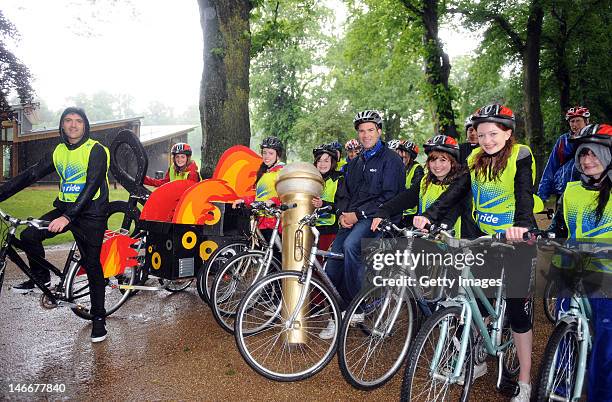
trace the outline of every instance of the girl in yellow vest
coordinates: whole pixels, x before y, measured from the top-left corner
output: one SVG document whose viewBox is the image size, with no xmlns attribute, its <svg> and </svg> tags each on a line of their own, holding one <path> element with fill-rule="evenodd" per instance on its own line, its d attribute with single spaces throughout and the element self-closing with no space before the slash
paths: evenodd
<svg viewBox="0 0 612 402">
<path fill-rule="evenodd" d="M 262 158 L 262 163 L 256 175 L 256 180 L 254 184 L 256 195 L 242 199 L 234 200 L 233 205 L 234 209 L 238 205 L 242 203 L 249 205 L 255 201 L 261 201 L 270 204 L 280 205 L 281 203 L 275 188 L 275 184 L 279 171 L 285 166 L 280 160 L 283 150 L 282 142 L 276 137 L 272 136 L 264 139 L 260 145 Z M 274 217 L 260 217 L 258 226 L 266 238 L 269 238 L 275 226 L 276 221 Z"/>
<path fill-rule="evenodd" d="M 473 150 L 468 159 L 469 175 L 463 176 L 450 185 L 446 192 L 420 216 L 415 217 L 414 226 L 421 228 L 431 222 L 439 222 L 451 212 L 461 207 L 460 201 L 471 191 L 473 203 L 473 217 L 481 235 L 504 231 L 509 240 L 519 242 L 523 240 L 523 235 L 531 228 L 537 227 L 533 213 L 534 205 L 534 197 L 535 164 L 530 148 L 516 143 L 513 133 L 515 126 L 515 118 L 513 112 L 508 108 L 499 104 L 491 104 L 478 109 L 472 117 L 473 125 L 477 132 L 480 147 Z M 532 300 L 530 296 L 536 253 L 534 248 L 521 244 L 516 244 L 516 251 L 508 255 L 512 262 L 504 264 L 506 268 L 506 277 L 509 281 L 508 292 L 507 311 L 520 365 L 519 380 L 520 393 L 511 401 L 528 401 L 531 393 L 530 377 L 531 373 L 532 331 Z M 486 366 L 475 366 L 474 378 L 486 373 Z M 488 260 L 487 269 L 493 265 Z M 518 294 L 519 289 L 524 292 Z"/>
<path fill-rule="evenodd" d="M 324 187 L 321 197 L 315 197 L 312 201 L 313 207 L 318 208 L 325 206 L 332 206 L 331 212 L 320 218 L 316 225 L 320 233 L 318 248 L 323 250 L 327 250 L 333 241 L 338 230 L 338 223 L 336 217 L 336 196 L 337 190 L 342 179 L 342 174 L 336 170 L 337 164 L 337 154 L 335 149 L 327 145 L 323 145 L 313 149 L 314 164 L 321 174 L 324 181 Z"/>
<path fill-rule="evenodd" d="M 144 184 L 158 187 L 173 180 L 190 180 L 198 183 L 200 180 L 199 170 L 197 164 L 191 160 L 192 150 L 189 144 L 185 143 L 175 143 L 171 149 L 171 163 L 163 179 L 155 179 L 145 175 Z"/>
<path fill-rule="evenodd" d="M 454 138 L 443 135 L 436 135 L 428 140 L 424 145 L 425 152 L 428 156 L 426 163 L 427 170 L 415 187 L 411 187 L 388 202 L 381 206 L 376 216 L 388 218 L 407 206 L 414 209 L 415 213 L 421 214 L 440 197 L 452 182 L 464 174 L 465 170 L 459 162 L 459 148 L 457 142 Z M 446 224 L 448 228 L 454 229 L 457 237 L 461 236 L 461 210 L 457 209 L 449 213 L 440 223 Z M 466 210 L 471 205 L 469 195 L 463 201 Z M 381 219 L 375 217 L 376 228 Z"/>
<path fill-rule="evenodd" d="M 583 128 L 577 136 L 570 137 L 569 141 L 578 145 L 575 154 L 575 166 L 581 175 L 581 180 L 568 183 L 562 196 L 561 207 L 556 213 L 552 228 L 560 238 L 568 238 L 568 242 L 595 242 L 608 247 L 612 241 L 612 201 L 609 196 L 612 185 L 612 126 L 605 124 L 592 124 Z M 610 364 L 612 360 L 612 300 L 609 293 L 604 297 L 590 297 L 592 312 L 592 326 L 594 335 L 588 371 L 588 401 L 612 401 L 610 391 L 612 384 L 612 372 Z M 588 270 L 603 273 L 606 277 L 612 274 L 612 263 L 608 257 L 591 258 Z M 610 291 L 609 286 L 606 290 L 603 283 L 610 283 L 605 279 L 599 285 L 605 293 Z"/>
</svg>

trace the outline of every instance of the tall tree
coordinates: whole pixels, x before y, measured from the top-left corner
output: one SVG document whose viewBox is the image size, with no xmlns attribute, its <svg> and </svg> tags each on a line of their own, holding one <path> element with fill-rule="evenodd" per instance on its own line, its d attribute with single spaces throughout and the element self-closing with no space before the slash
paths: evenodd
<svg viewBox="0 0 612 402">
<path fill-rule="evenodd" d="M 32 76 L 27 66 L 16 57 L 8 47 L 8 41 L 16 41 L 19 37 L 16 27 L 6 18 L 0 9 L 0 114 L 8 118 L 11 111 L 8 99 L 13 91 L 16 92 L 21 103 L 25 104 L 32 101 L 33 91 L 31 84 Z"/>
<path fill-rule="evenodd" d="M 249 145 L 250 133 L 248 105 L 249 95 L 249 72 L 251 43 L 249 17 L 253 4 L 248 0 L 223 1 L 219 0 L 198 0 L 203 38 L 203 58 L 204 64 L 200 88 L 199 106 L 202 130 L 202 172 L 205 177 L 210 177 L 221 154 L 229 147 L 236 144 Z"/>
<path fill-rule="evenodd" d="M 440 11 L 445 8 L 445 2 L 436 0 L 401 0 L 402 4 L 415 16 L 423 32 L 423 48 L 424 68 L 428 84 L 428 94 L 432 103 L 435 131 L 447 134 L 453 137 L 457 137 L 457 130 L 455 124 L 455 117 L 452 105 L 453 98 L 449 83 L 449 78 L 451 67 L 448 55 L 444 52 L 443 45 L 438 35 L 439 27 Z"/>
<path fill-rule="evenodd" d="M 545 147 L 545 140 L 540 98 L 540 57 L 542 26 L 544 13 L 543 0 L 533 0 L 526 4 L 509 4 L 496 1 L 475 3 L 469 2 L 459 8 L 460 12 L 467 16 L 468 21 L 478 27 L 486 26 L 485 38 L 496 38 L 506 50 L 507 54 L 520 61 L 522 70 L 522 83 L 523 103 L 526 137 L 532 148 L 539 172 L 543 169 L 546 155 L 548 151 Z"/>
</svg>

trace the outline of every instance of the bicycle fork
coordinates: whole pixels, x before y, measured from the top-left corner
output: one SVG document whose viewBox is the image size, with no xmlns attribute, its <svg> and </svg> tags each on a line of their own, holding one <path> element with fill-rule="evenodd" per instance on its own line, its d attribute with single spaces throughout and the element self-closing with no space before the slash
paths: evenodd
<svg viewBox="0 0 612 402">
<path fill-rule="evenodd" d="M 460 319 L 456 326 L 463 325 L 463 328 L 458 348 L 456 342 L 456 337 L 450 340 L 453 344 L 446 347 L 447 341 L 447 337 L 450 336 L 449 331 L 449 321 L 452 317 L 447 317 L 442 323 L 440 332 L 441 332 L 430 366 L 430 371 L 433 375 L 434 379 L 451 383 L 456 383 L 461 374 L 464 363 L 468 345 L 471 328 L 472 313 L 467 301 L 461 301 L 462 310 L 460 315 Z M 452 373 L 448 376 L 438 373 L 438 369 L 442 354 L 453 346 L 458 349 L 458 356 L 456 360 Z"/>
</svg>

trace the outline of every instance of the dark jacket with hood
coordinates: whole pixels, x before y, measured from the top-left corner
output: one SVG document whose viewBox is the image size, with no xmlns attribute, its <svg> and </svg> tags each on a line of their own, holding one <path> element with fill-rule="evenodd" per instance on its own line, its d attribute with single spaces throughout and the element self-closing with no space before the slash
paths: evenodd
<svg viewBox="0 0 612 402">
<path fill-rule="evenodd" d="M 106 152 L 101 144 L 97 144 L 92 148 L 89 158 L 85 185 L 75 202 L 63 202 L 57 199 L 53 203 L 54 207 L 61 211 L 71 222 L 83 218 L 106 221 L 108 210 L 108 197 L 109 191 L 107 183 L 107 156 Z M 61 114 L 59 131 L 61 140 L 69 150 L 75 150 L 85 143 L 90 137 L 90 129 L 89 122 L 85 113 L 81 108 L 69 107 Z M 53 152 L 47 154 L 35 164 L 7 182 L 0 187 L 0 203 L 56 170 L 53 160 Z M 81 140 L 75 144 L 70 144 L 65 135 L 62 125 L 64 117 L 72 113 L 80 115 L 84 122 L 84 134 Z M 96 200 L 92 199 L 100 188 L 100 195 Z"/>
</svg>

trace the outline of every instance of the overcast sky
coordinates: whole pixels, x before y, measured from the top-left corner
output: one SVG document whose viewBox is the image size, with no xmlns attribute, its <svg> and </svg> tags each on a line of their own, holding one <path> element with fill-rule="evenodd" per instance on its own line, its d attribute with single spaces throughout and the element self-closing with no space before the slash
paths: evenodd
<svg viewBox="0 0 612 402">
<path fill-rule="evenodd" d="M 2 9 L 8 19 L 14 23 L 21 34 L 21 39 L 14 51 L 20 59 L 26 63 L 35 77 L 34 86 L 38 96 L 46 101 L 53 110 L 66 106 L 66 99 L 80 92 L 91 93 L 101 90 L 116 94 L 131 94 L 135 99 L 134 110 L 143 110 L 150 101 L 159 100 L 180 112 L 192 105 L 197 105 L 202 66 L 202 34 L 199 22 L 199 12 L 196 0 L 153 1 L 145 0 L 118 1 L 119 5 L 113 8 L 107 6 L 108 1 L 99 0 L 93 5 L 82 5 L 83 1 L 65 0 L 2 0 Z M 450 46 L 445 47 L 452 57 L 472 51 L 477 43 L 475 39 L 442 29 L 441 36 Z M 341 20 L 347 13 L 337 0 L 328 0 L 338 8 L 336 14 Z"/>
</svg>

